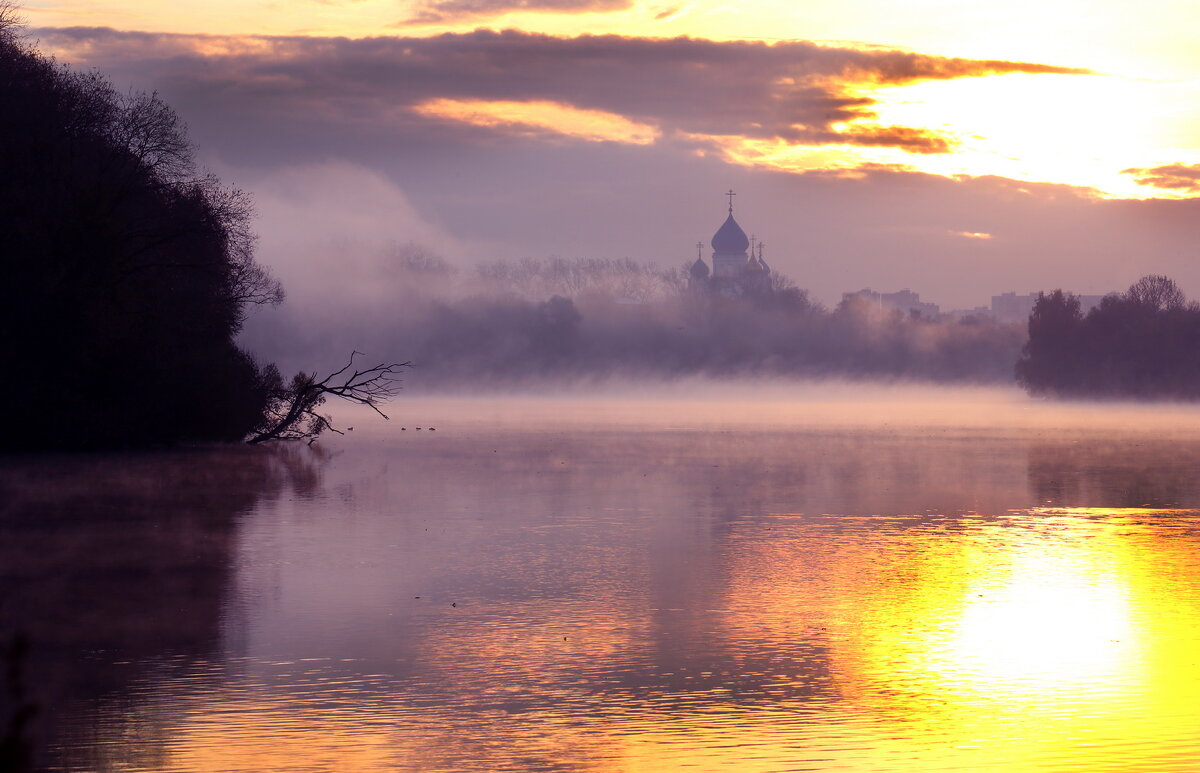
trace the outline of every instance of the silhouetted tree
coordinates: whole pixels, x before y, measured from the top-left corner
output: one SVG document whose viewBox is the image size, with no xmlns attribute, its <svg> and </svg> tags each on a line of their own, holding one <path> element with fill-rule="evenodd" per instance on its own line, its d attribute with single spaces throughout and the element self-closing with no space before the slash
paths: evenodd
<svg viewBox="0 0 1200 773">
<path fill-rule="evenodd" d="M 1087 397 L 1117 397 L 1194 399 L 1200 397 L 1200 307 L 1188 301 L 1175 283 L 1165 276 L 1151 275 L 1138 280 L 1124 293 L 1107 296 L 1083 318 L 1077 300 L 1058 292 L 1039 298 L 1029 321 L 1029 340 L 1017 368 L 1018 381 L 1033 394 Z"/>
<path fill-rule="evenodd" d="M 1059 289 L 1048 294 L 1040 293 L 1028 321 L 1029 338 L 1016 365 L 1016 380 L 1033 394 L 1056 393 L 1069 385 L 1075 377 L 1075 362 L 1078 358 L 1079 343 L 1079 330 L 1082 320 L 1080 302 L 1078 298 Z"/>
</svg>

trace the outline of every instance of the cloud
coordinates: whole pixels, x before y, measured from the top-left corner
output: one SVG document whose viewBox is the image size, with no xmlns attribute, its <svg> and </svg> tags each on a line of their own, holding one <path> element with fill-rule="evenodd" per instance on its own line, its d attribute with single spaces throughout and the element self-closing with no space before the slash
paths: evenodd
<svg viewBox="0 0 1200 773">
<path fill-rule="evenodd" d="M 1172 164 L 1148 168 L 1131 168 L 1122 170 L 1122 174 L 1132 175 L 1137 184 L 1167 190 L 1200 193 L 1200 165 Z"/>
<path fill-rule="evenodd" d="M 512 131 L 526 131 L 534 135 L 545 132 L 590 141 L 612 141 L 643 145 L 653 143 L 659 134 L 654 127 L 630 121 L 619 115 L 595 110 L 582 110 L 554 102 L 523 102 L 435 99 L 416 105 L 413 109 L 419 114 L 443 117 L 477 126 L 494 127 L 500 126 Z"/>
<path fill-rule="evenodd" d="M 255 225 L 258 258 L 280 277 L 291 302 L 309 309 L 325 306 L 355 307 L 394 294 L 387 257 L 388 250 L 397 244 L 417 243 L 458 261 L 469 248 L 418 211 L 405 191 L 379 172 L 353 163 L 328 161 L 277 168 L 255 174 L 217 163 L 214 170 L 223 178 L 254 191 Z"/>
<path fill-rule="evenodd" d="M 914 127 L 877 125 L 869 92 L 872 87 L 1012 73 L 1079 73 L 1083 71 L 1040 64 L 946 58 L 898 51 L 827 47 L 807 42 L 714 41 L 688 38 L 658 39 L 605 36 L 556 37 L 515 31 L 448 34 L 428 38 L 386 37 L 359 39 L 288 37 L 225 37 L 152 34 L 89 28 L 39 30 L 43 46 L 68 59 L 110 71 L 152 68 L 164 90 L 206 98 L 213 109 L 271 116 L 298 126 L 323 124 L 359 134 L 424 135 L 454 123 L 483 127 L 452 112 L 421 109 L 436 99 L 463 103 L 556 104 L 569 111 L 601 113 L 660 131 L 664 137 L 683 135 L 732 136 L 780 141 L 792 145 L 851 145 L 892 147 L 915 153 L 946 153 L 953 138 Z M 489 133 L 529 135 L 522 122 L 497 120 L 486 124 Z"/>
<path fill-rule="evenodd" d="M 806 137 L 802 134 L 795 135 L 795 139 L 804 141 L 799 144 L 837 144 L 842 143 L 860 146 L 879 146 L 899 148 L 912 153 L 945 153 L 950 151 L 955 143 L 953 138 L 941 133 L 929 130 L 907 127 L 864 125 L 858 124 L 841 131 L 828 131 L 812 133 Z M 785 140 L 790 138 L 784 134 Z"/>
<path fill-rule="evenodd" d="M 537 12 L 564 13 L 606 12 L 629 9 L 632 5 L 632 0 L 428 0 L 417 7 L 415 15 L 395 25 L 399 27 L 438 24 L 494 17 L 509 13 L 531 11 Z"/>
</svg>

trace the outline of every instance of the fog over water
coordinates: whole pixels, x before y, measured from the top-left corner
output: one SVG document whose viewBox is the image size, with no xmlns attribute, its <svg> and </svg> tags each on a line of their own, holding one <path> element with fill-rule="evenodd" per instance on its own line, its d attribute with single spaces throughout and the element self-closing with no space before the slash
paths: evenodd
<svg viewBox="0 0 1200 773">
<path fill-rule="evenodd" d="M 1050 436 L 1059 431 L 1072 436 L 1095 433 L 1143 433 L 1156 437 L 1190 436 L 1200 430 L 1200 407 L 1189 402 L 1065 401 L 1030 397 L 1017 387 L 973 386 L 944 386 L 922 383 L 876 383 L 830 379 L 799 380 L 778 378 L 742 379 L 683 378 L 663 379 L 625 379 L 617 377 L 558 385 L 521 385 L 496 391 L 486 387 L 438 396 L 423 391 L 419 369 L 409 372 L 401 395 L 384 407 L 391 424 L 365 414 L 360 408 L 332 404 L 327 407 L 341 422 L 359 420 L 358 428 L 387 434 L 404 425 L 422 424 L 471 427 L 483 422 L 504 426 L 533 421 L 579 427 L 620 426 L 629 429 L 714 429 L 727 428 L 902 429 L 909 432 L 985 431 L 990 434 Z"/>
<path fill-rule="evenodd" d="M 689 268 L 696 258 L 694 238 L 704 238 L 703 260 L 712 263 L 708 240 L 726 214 L 716 206 L 700 232 L 688 237 L 677 251 L 633 259 L 617 240 L 610 251 L 510 252 L 478 239 L 465 239 L 415 205 L 415 200 L 386 176 L 350 162 L 327 161 L 262 172 L 216 166 L 255 193 L 258 258 L 280 279 L 288 296 L 282 307 L 253 309 L 240 340 L 260 359 L 278 362 L 285 373 L 328 369 L 354 349 L 387 361 L 414 361 L 439 387 L 626 375 L 674 376 L 788 373 L 965 382 L 1009 382 L 1025 333 L 1022 325 L 940 323 L 893 318 L 882 309 L 865 306 L 833 314 L 841 295 L 809 294 L 822 265 L 775 266 L 773 286 L 758 293 L 705 293 L 691 290 Z"/>
<path fill-rule="evenodd" d="M 607 259 L 530 259 L 459 266 L 420 243 L 315 242 L 297 245 L 297 254 L 278 271 L 290 298 L 280 307 L 257 309 L 249 318 L 240 341 L 259 358 L 278 362 L 285 371 L 324 369 L 356 350 L 386 361 L 412 361 L 427 382 L 443 387 L 511 386 L 525 382 L 550 384 L 615 376 L 642 377 L 788 375 L 981 383 L 1011 383 L 1026 327 L 981 318 L 959 319 L 914 317 L 858 298 L 828 310 L 782 273 L 713 287 L 691 278 L 688 267 Z"/>
</svg>

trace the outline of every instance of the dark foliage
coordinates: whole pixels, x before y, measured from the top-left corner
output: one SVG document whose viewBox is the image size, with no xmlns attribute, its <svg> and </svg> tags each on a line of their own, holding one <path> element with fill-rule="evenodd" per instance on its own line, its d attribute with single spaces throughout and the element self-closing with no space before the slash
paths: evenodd
<svg viewBox="0 0 1200 773">
<path fill-rule="evenodd" d="M 11 642 L 0 643 L 0 668 L 3 672 L 0 681 L 0 770 L 22 773 L 34 770 L 33 755 L 33 744 L 29 736 L 28 728 L 38 713 L 38 706 L 28 697 L 24 674 L 28 642 L 24 635 L 13 635 Z"/>
<path fill-rule="evenodd" d="M 196 170 L 184 127 L 175 113 L 154 94 L 122 94 L 96 72 L 75 72 L 23 44 L 12 21 L 11 6 L 0 5 L 0 73 L 0 254 L 6 279 L 0 285 L 0 360 L 7 370 L 0 382 L 0 402 L 7 412 L 1 447 L 115 447 L 242 439 L 260 420 L 269 396 L 263 373 L 233 342 L 248 304 L 279 302 L 280 286 L 253 260 L 249 201 Z"/>
<path fill-rule="evenodd" d="M 1032 394 L 1072 397 L 1179 399 L 1200 399 L 1200 305 L 1189 303 L 1174 282 L 1163 275 L 1143 277 L 1122 294 L 1110 295 L 1084 317 L 1077 299 L 1060 291 L 1040 295 L 1029 321 L 1029 339 L 1016 366 L 1017 380 Z"/>
</svg>

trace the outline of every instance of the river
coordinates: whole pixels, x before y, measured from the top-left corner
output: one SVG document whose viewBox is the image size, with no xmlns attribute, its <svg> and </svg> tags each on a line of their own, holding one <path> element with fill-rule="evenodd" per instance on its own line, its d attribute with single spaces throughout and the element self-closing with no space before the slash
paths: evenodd
<svg viewBox="0 0 1200 773">
<path fill-rule="evenodd" d="M 19 689 L 12 702 L 37 710 L 19 736 L 47 769 L 61 771 L 387 771 L 534 770 L 1195 771 L 1200 764 L 1200 412 L 1189 406 L 1049 406 L 1006 391 L 728 389 L 684 394 L 632 387 L 614 396 L 400 397 L 388 423 L 351 411 L 338 417 L 355 429 L 308 447 L 217 447 L 137 454 L 17 457 L 0 461 L 0 626 Z"/>
</svg>

